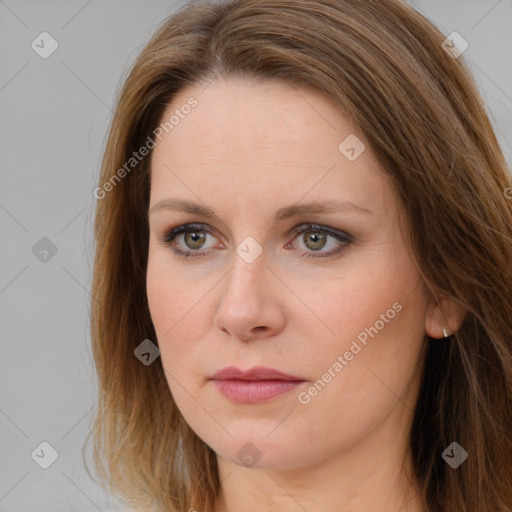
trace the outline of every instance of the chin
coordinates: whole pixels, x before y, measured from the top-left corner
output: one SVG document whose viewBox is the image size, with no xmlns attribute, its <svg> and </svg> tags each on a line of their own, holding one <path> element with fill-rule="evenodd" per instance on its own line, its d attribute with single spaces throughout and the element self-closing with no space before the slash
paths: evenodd
<svg viewBox="0 0 512 512">
<path fill-rule="evenodd" d="M 222 439 L 203 439 L 220 457 L 240 466 L 249 468 L 270 470 L 291 469 L 306 465 L 310 462 L 311 454 L 304 451 L 304 441 L 296 442 L 284 430 L 279 436 L 274 433 L 268 434 L 272 429 L 264 429 L 254 426 L 237 432 L 230 431 L 233 437 L 225 434 Z M 273 428 L 277 425 L 274 423 Z"/>
</svg>

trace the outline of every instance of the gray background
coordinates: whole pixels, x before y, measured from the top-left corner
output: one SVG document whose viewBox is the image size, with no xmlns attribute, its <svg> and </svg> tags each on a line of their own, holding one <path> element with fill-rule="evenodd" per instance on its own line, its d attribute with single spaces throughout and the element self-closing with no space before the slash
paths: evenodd
<svg viewBox="0 0 512 512">
<path fill-rule="evenodd" d="M 1 154 L 0 221 L 2 241 L 0 268 L 0 512 L 46 512 L 118 510 L 120 505 L 91 481 L 83 466 L 80 452 L 96 405 L 96 387 L 89 349 L 89 309 L 92 256 L 93 195 L 115 94 L 130 65 L 159 22 L 184 2 L 127 0 L 33 1 L 0 0 L 0 92 Z M 465 55 L 476 78 L 509 164 L 512 160 L 512 0 L 428 0 L 412 2 L 414 6 L 433 21 L 447 35 L 456 30 L 470 43 Z M 58 459 L 47 469 L 42 469 L 30 455 L 45 440 L 58 452 Z M 51 56 L 43 60 L 30 45 L 44 31 L 49 32 L 59 45 Z M 41 262 L 32 249 L 44 236 L 58 249 Z"/>
</svg>

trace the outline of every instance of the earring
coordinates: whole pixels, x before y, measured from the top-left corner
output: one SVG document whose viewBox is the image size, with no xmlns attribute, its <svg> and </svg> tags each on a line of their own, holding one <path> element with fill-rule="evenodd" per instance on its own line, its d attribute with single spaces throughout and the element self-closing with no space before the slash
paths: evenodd
<svg viewBox="0 0 512 512">
<path fill-rule="evenodd" d="M 443 327 L 443 332 L 444 338 L 447 338 L 448 336 L 448 334 L 445 327 Z"/>
</svg>

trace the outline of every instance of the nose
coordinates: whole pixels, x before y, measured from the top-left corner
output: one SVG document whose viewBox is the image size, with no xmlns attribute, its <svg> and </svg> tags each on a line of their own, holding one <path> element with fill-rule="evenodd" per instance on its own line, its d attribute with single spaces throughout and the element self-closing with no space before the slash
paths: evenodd
<svg viewBox="0 0 512 512">
<path fill-rule="evenodd" d="M 268 266 L 263 253 L 253 263 L 248 263 L 242 258 L 235 254 L 233 267 L 220 285 L 222 294 L 214 318 L 214 324 L 217 329 L 230 336 L 245 341 L 274 336 L 284 328 L 286 318 L 282 299 L 285 292 L 285 287 Z"/>
</svg>

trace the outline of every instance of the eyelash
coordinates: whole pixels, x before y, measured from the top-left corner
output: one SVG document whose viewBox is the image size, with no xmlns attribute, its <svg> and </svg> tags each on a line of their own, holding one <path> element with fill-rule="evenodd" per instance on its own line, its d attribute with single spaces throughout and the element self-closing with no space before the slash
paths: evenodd
<svg viewBox="0 0 512 512">
<path fill-rule="evenodd" d="M 308 231 L 316 231 L 326 233 L 346 245 L 340 248 L 321 253 L 321 256 L 317 255 L 312 251 L 303 251 L 304 256 L 308 258 L 326 258 L 340 253 L 347 246 L 353 242 L 353 237 L 347 233 L 335 231 L 324 226 L 313 224 L 305 224 L 292 229 L 292 235 L 299 235 Z M 205 251 L 186 251 L 179 249 L 172 243 L 176 236 L 187 232 L 204 231 L 213 235 L 204 224 L 185 224 L 174 228 L 158 236 L 159 240 L 163 243 L 170 246 L 173 252 L 184 258 L 205 256 L 208 253 Z M 301 230 L 297 228 L 304 226 Z"/>
</svg>

